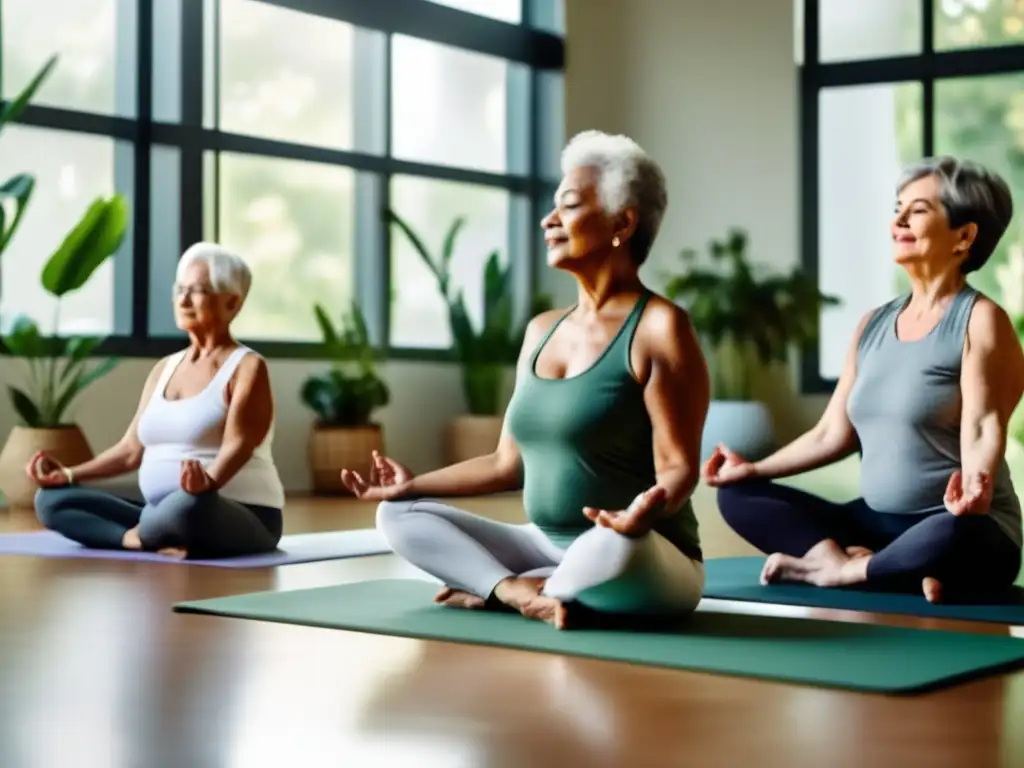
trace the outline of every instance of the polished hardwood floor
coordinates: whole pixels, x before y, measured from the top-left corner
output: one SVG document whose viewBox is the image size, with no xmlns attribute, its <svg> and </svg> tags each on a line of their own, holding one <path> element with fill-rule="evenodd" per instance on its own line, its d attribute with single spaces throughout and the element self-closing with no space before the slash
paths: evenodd
<svg viewBox="0 0 1024 768">
<path fill-rule="evenodd" d="M 262 590 L 289 590 L 369 578 L 417 575 L 391 555 L 253 571 L 111 561 L 0 557 L 0 765 L 4 768 L 209 768 L 396 766 L 457 768 L 569 766 L 829 766 L 1024 766 L 1024 674 L 996 677 L 921 696 L 905 698 L 853 693 L 540 654 L 172 613 L 169 606 L 178 601 Z M 353 501 L 292 499 L 288 515 L 288 533 L 362 527 L 372 524 L 373 507 Z M 1012 628 L 735 604 L 728 609 L 1010 634 Z M 743 552 L 711 514 L 700 515 L 710 555 Z M 501 520 L 521 518 L 515 497 L 466 501 L 465 507 Z M 30 512 L 0 509 L 0 532 L 37 528 Z"/>
</svg>

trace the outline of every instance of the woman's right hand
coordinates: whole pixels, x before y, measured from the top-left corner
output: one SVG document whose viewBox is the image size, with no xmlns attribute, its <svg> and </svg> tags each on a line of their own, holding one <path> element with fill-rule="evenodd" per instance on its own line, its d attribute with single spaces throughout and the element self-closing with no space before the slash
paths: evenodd
<svg viewBox="0 0 1024 768">
<path fill-rule="evenodd" d="M 725 446 L 720 444 L 715 449 L 712 455 L 704 464 L 701 471 L 701 475 L 706 484 L 712 487 L 719 487 L 755 477 L 756 471 L 754 464 L 748 461 Z"/>
<path fill-rule="evenodd" d="M 60 462 L 50 456 L 44 451 L 37 451 L 26 467 L 26 472 L 31 480 L 42 488 L 52 488 L 65 486 L 71 483 L 70 473 Z"/>
<path fill-rule="evenodd" d="M 414 476 L 412 472 L 399 463 L 374 451 L 372 457 L 370 476 L 365 481 L 357 472 L 347 469 L 342 470 L 341 477 L 343 483 L 359 500 L 378 501 L 389 501 L 401 498 L 407 491 Z"/>
</svg>

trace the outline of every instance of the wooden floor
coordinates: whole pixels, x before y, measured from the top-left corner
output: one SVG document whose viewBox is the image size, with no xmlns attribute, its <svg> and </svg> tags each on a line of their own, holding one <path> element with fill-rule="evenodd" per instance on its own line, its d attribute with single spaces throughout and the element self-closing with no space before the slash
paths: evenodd
<svg viewBox="0 0 1024 768">
<path fill-rule="evenodd" d="M 300 768 L 378 766 L 463 768 L 568 766 L 770 766 L 835 768 L 841 766 L 1024 766 L 1024 675 L 998 677 L 911 699 L 859 694 L 530 653 L 172 613 L 169 606 L 178 601 L 262 590 L 288 590 L 377 577 L 417 575 L 391 555 L 250 572 L 169 564 L 0 557 L 0 766 L 6 768 Z M 366 527 L 372 523 L 372 507 L 350 501 L 292 500 L 286 532 Z M 767 609 L 777 614 L 1009 633 L 1009 628 L 792 609 Z M 515 498 L 467 502 L 468 508 L 501 519 L 520 519 Z M 0 531 L 36 528 L 30 513 L 0 509 Z M 713 522 L 704 524 L 705 540 L 723 535 Z"/>
</svg>

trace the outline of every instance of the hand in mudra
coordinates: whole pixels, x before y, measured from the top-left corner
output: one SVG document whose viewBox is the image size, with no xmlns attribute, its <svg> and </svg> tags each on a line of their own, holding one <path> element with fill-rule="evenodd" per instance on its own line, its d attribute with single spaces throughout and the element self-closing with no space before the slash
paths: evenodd
<svg viewBox="0 0 1024 768">
<path fill-rule="evenodd" d="M 753 463 L 748 461 L 725 446 L 720 444 L 701 468 L 701 477 L 708 486 L 717 487 L 745 480 L 755 476 L 755 468 Z"/>
<path fill-rule="evenodd" d="M 341 473 L 342 482 L 349 491 L 360 500 L 379 501 L 388 501 L 397 499 L 407 492 L 410 483 L 414 477 L 413 473 L 401 464 L 373 450 L 369 478 L 365 479 L 357 472 L 344 468 Z"/>
<path fill-rule="evenodd" d="M 186 493 L 197 495 L 214 489 L 215 483 L 198 460 L 186 460 L 181 462 L 180 475 L 180 486 Z"/>
<path fill-rule="evenodd" d="M 993 490 L 991 479 L 987 473 L 981 472 L 972 473 L 965 482 L 962 471 L 956 470 L 951 476 L 944 495 L 944 505 L 949 512 L 956 516 L 988 514 L 992 500 Z"/>
<path fill-rule="evenodd" d="M 585 506 L 583 512 L 586 517 L 600 526 L 609 528 L 624 536 L 635 537 L 643 536 L 651 530 L 656 520 L 655 509 L 666 497 L 666 491 L 657 485 L 637 495 L 626 510 L 612 511 Z"/>
<path fill-rule="evenodd" d="M 44 451 L 37 451 L 26 466 L 26 472 L 31 480 L 42 488 L 51 488 L 65 486 L 71 484 L 71 478 L 66 468 L 58 461 Z"/>
</svg>

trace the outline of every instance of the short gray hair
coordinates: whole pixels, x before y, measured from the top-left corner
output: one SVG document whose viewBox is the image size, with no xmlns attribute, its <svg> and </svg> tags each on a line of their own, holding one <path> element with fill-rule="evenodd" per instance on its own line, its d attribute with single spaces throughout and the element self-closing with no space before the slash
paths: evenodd
<svg viewBox="0 0 1024 768">
<path fill-rule="evenodd" d="M 577 134 L 568 143 L 561 153 L 561 169 L 563 174 L 578 168 L 593 167 L 598 173 L 597 189 L 599 201 L 608 213 L 614 215 L 629 207 L 635 207 L 638 215 L 637 228 L 629 243 L 630 254 L 638 266 L 647 259 L 661 225 L 668 203 L 665 175 L 658 164 L 633 140 L 623 135 L 612 135 L 596 130 L 588 130 Z"/>
<path fill-rule="evenodd" d="M 1013 202 L 1009 187 L 1002 177 L 977 163 L 948 156 L 929 157 L 906 168 L 897 183 L 897 194 L 909 184 L 921 178 L 934 175 L 940 181 L 940 199 L 951 229 L 975 222 L 979 230 L 961 269 L 964 274 L 982 268 L 995 250 L 1013 217 Z"/>
<path fill-rule="evenodd" d="M 185 270 L 193 263 L 204 263 L 207 267 L 212 288 L 216 291 L 236 295 L 244 302 L 251 287 L 252 277 L 250 268 L 240 256 L 218 244 L 207 242 L 198 242 L 189 247 L 181 256 L 177 266 L 176 275 L 179 282 Z"/>
</svg>

